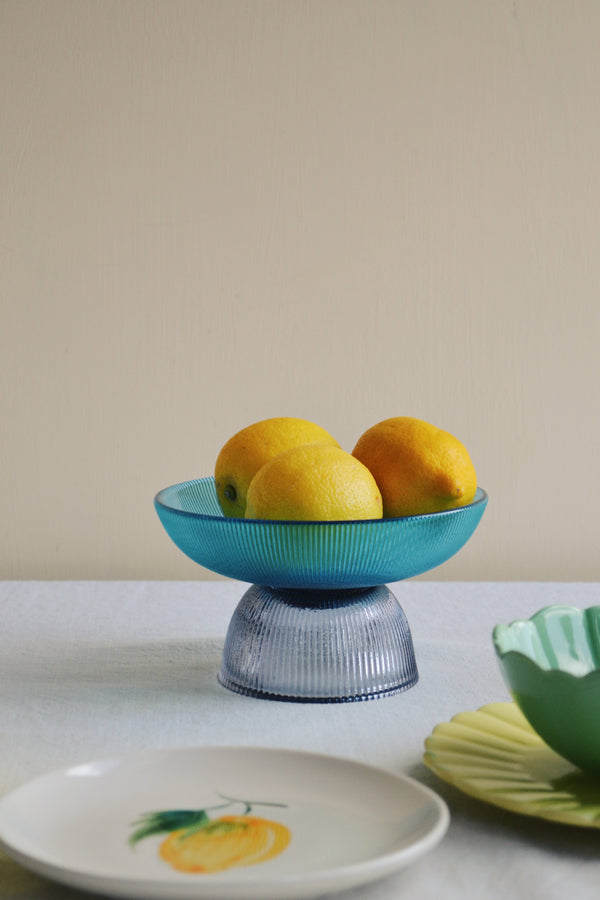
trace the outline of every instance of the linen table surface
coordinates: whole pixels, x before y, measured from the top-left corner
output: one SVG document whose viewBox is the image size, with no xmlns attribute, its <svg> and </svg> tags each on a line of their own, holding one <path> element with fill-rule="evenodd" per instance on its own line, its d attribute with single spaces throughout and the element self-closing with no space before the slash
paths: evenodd
<svg viewBox="0 0 600 900">
<path fill-rule="evenodd" d="M 454 583 L 411 581 L 389 585 L 406 612 L 412 632 L 420 677 L 416 686 L 398 695 L 359 703 L 300 704 L 249 698 L 226 690 L 216 681 L 226 630 L 235 606 L 248 586 L 236 581 L 201 582 L 0 582 L 0 796 L 39 774 L 90 760 L 150 748 L 221 745 L 253 745 L 297 749 L 348 757 L 411 776 L 435 790 L 447 802 L 452 820 L 445 838 L 425 856 L 387 879 L 333 895 L 341 900 L 458 900 L 500 898 L 597 900 L 600 895 L 600 830 L 559 824 L 506 811 L 468 796 L 441 780 L 423 764 L 424 742 L 437 724 L 491 702 L 511 700 L 496 663 L 491 637 L 494 624 L 527 617 L 548 604 L 566 604 L 583 607 L 600 603 L 600 584 L 530 583 Z M 0 898 L 27 900 L 80 900 L 90 895 L 48 881 L 29 872 L 0 852 Z"/>
</svg>

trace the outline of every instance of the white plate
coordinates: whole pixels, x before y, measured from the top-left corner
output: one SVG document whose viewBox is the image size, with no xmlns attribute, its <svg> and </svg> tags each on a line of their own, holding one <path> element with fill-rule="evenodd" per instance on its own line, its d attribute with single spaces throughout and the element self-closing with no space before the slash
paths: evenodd
<svg viewBox="0 0 600 900">
<path fill-rule="evenodd" d="M 222 900 L 303 898 L 350 888 L 386 876 L 421 857 L 441 840 L 450 820 L 446 805 L 434 792 L 410 778 L 346 759 L 297 751 L 246 747 L 206 747 L 148 751 L 91 762 L 44 775 L 14 790 L 0 801 L 0 846 L 23 866 L 58 882 L 116 897 L 164 900 L 195 898 Z M 148 812 L 205 810 L 209 820 L 246 814 L 278 825 L 255 823 L 258 839 L 275 839 L 286 833 L 291 840 L 280 852 L 261 862 L 258 844 L 251 850 L 241 842 L 240 820 L 214 825 L 195 839 L 206 850 L 221 841 L 222 853 L 254 854 L 255 863 L 214 872 L 185 872 L 175 869 L 158 854 L 167 835 L 152 834 L 130 844 L 137 822 Z M 222 832 L 211 840 L 208 835 L 216 830 Z M 242 819 L 247 832 L 250 820 Z M 228 797 L 240 802 L 228 805 Z"/>
</svg>

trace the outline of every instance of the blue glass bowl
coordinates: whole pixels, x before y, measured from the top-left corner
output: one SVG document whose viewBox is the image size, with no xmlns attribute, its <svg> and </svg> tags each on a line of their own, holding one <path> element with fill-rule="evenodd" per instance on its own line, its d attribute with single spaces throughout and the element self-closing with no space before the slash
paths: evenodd
<svg viewBox="0 0 600 900">
<path fill-rule="evenodd" d="M 457 553 L 472 535 L 480 521 L 488 501 L 487 493 L 479 488 L 472 504 L 451 510 L 410 517 L 344 522 L 294 522 L 249 520 L 225 517 L 219 507 L 213 477 L 207 477 L 178 484 L 162 489 L 155 497 L 155 507 L 166 532 L 181 551 L 197 563 L 219 574 L 238 580 L 256 584 L 317 590 L 365 588 L 406 579 L 435 568 Z"/>
<path fill-rule="evenodd" d="M 247 696 L 298 702 L 342 702 L 371 699 L 401 692 L 417 683 L 418 674 L 411 634 L 403 609 L 385 584 L 417 575 L 445 562 L 465 544 L 479 523 L 487 503 L 487 494 L 479 488 L 473 503 L 465 507 L 421 516 L 364 521 L 320 522 L 259 521 L 225 517 L 218 504 L 214 478 L 208 477 L 169 486 L 155 496 L 155 507 L 165 529 L 178 548 L 197 563 L 213 571 L 251 585 L 238 604 L 228 628 L 218 680 L 227 688 Z"/>
</svg>

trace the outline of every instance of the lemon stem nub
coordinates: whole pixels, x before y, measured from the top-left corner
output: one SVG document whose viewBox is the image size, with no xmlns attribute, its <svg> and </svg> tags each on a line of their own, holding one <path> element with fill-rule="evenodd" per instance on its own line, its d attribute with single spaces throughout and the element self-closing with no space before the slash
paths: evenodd
<svg viewBox="0 0 600 900">
<path fill-rule="evenodd" d="M 236 500 L 237 494 L 235 487 L 230 484 L 224 489 L 224 494 L 227 499 L 233 502 Z"/>
</svg>

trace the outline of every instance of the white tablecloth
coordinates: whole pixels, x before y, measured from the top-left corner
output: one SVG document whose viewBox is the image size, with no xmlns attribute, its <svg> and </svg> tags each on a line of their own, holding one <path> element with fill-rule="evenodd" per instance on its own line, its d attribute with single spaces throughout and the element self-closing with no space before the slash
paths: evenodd
<svg viewBox="0 0 600 900">
<path fill-rule="evenodd" d="M 470 798 L 436 778 L 422 763 L 424 741 L 437 723 L 490 702 L 510 700 L 497 665 L 490 636 L 494 624 L 528 616 L 545 605 L 560 603 L 583 606 L 600 603 L 600 584 L 468 583 L 404 582 L 390 586 L 406 611 L 412 631 L 420 676 L 418 684 L 407 692 L 383 699 L 349 704 L 295 704 L 247 698 L 226 690 L 216 682 L 225 633 L 232 612 L 248 585 L 229 581 L 206 582 L 0 582 L 0 795 L 41 773 L 91 759 L 147 748 L 221 744 L 267 745 L 344 755 L 407 774 L 434 788 L 450 806 L 451 822 L 447 836 L 430 854 L 390 878 L 337 896 L 342 900 L 441 900 L 503 898 L 596 900 L 600 894 L 600 831 L 566 826 L 510 813 Z M 0 853 L 0 897 L 24 900 L 73 900 L 90 896 L 50 883 L 26 871 Z"/>
</svg>

